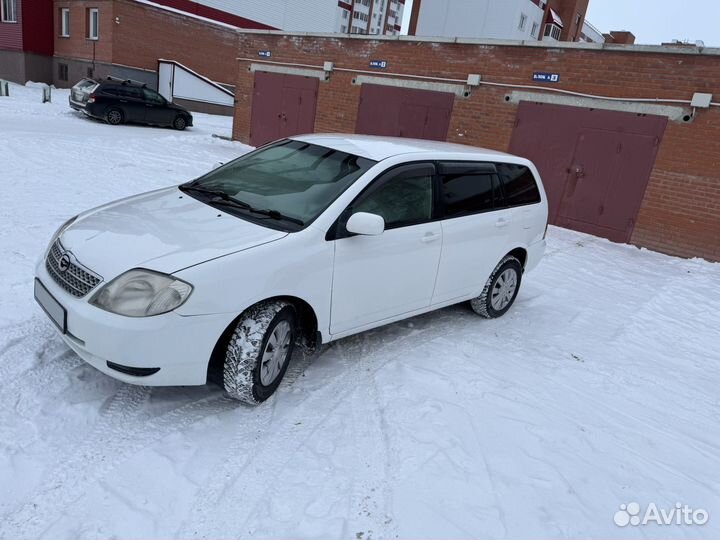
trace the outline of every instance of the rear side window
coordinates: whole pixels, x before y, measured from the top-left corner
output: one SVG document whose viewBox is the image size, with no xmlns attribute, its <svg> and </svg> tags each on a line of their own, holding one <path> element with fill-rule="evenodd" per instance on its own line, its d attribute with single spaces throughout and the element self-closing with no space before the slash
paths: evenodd
<svg viewBox="0 0 720 540">
<path fill-rule="evenodd" d="M 135 87 L 127 86 L 119 85 L 121 86 L 107 87 L 110 88 L 114 88 L 115 91 L 113 95 L 117 95 L 121 97 L 131 98 L 136 99 L 143 99 L 143 94 L 141 89 Z M 103 90 L 107 92 L 107 88 Z"/>
<path fill-rule="evenodd" d="M 489 211 L 498 206 L 497 201 L 499 194 L 498 182 L 494 164 L 443 164 L 440 169 L 441 177 L 441 194 L 445 217 L 456 217 Z"/>
<path fill-rule="evenodd" d="M 539 203 L 541 199 L 540 193 L 535 179 L 529 168 L 521 165 L 499 163 L 496 164 L 499 176 L 503 186 L 506 206 L 516 206 Z"/>
</svg>

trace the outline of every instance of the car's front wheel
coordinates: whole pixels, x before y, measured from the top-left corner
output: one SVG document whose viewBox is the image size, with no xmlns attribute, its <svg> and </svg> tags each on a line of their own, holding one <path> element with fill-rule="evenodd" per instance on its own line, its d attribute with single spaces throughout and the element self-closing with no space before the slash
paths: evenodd
<svg viewBox="0 0 720 540">
<path fill-rule="evenodd" d="M 223 386 L 231 397 L 249 404 L 256 404 L 264 401 L 272 395 L 279 385 L 287 369 L 296 337 L 297 319 L 295 309 L 292 304 L 282 301 L 268 301 L 253 306 L 242 315 L 227 345 L 223 374 Z"/>
<path fill-rule="evenodd" d="M 185 117 L 181 115 L 180 115 L 175 118 L 175 119 L 173 123 L 173 128 L 180 131 L 184 130 L 187 126 L 187 121 Z"/>
<path fill-rule="evenodd" d="M 110 108 L 106 113 L 106 120 L 108 124 L 113 125 L 118 125 L 124 122 L 124 116 L 121 110 L 116 108 Z"/>
<path fill-rule="evenodd" d="M 509 255 L 501 260 L 494 270 L 486 283 L 481 295 L 471 301 L 472 309 L 479 315 L 486 318 L 496 318 L 505 314 L 513 304 L 517 296 L 520 287 L 522 276 L 522 265 L 516 257 Z"/>
</svg>

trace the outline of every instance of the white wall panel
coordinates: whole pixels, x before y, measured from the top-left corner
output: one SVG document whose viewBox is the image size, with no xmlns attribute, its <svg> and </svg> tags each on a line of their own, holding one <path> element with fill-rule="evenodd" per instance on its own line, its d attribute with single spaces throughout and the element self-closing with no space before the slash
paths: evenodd
<svg viewBox="0 0 720 540">
<path fill-rule="evenodd" d="M 417 26 L 417 36 L 484 38 L 524 40 L 536 39 L 531 36 L 533 21 L 541 25 L 543 11 L 529 0 L 423 0 Z M 519 28 L 521 13 L 527 16 L 524 28 Z"/>
<path fill-rule="evenodd" d="M 336 32 L 337 13 L 340 9 L 337 4 L 337 0 L 203 0 L 198 0 L 200 4 L 217 9 L 281 29 L 291 31 Z"/>
</svg>

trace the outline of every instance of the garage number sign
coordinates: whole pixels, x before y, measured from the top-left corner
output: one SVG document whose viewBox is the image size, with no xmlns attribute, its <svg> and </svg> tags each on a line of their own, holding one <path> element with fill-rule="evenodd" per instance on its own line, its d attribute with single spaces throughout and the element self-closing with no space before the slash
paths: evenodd
<svg viewBox="0 0 720 540">
<path fill-rule="evenodd" d="M 535 72 L 533 75 L 533 81 L 537 82 L 556 83 L 560 82 L 560 74 L 556 73 Z"/>
<path fill-rule="evenodd" d="M 264 50 L 266 51 L 258 51 L 258 56 L 266 58 L 270 58 L 271 56 L 271 51 L 270 51 Z"/>
<path fill-rule="evenodd" d="M 370 68 L 379 69 L 385 69 L 387 66 L 387 61 L 383 60 L 372 60 L 368 63 Z"/>
</svg>

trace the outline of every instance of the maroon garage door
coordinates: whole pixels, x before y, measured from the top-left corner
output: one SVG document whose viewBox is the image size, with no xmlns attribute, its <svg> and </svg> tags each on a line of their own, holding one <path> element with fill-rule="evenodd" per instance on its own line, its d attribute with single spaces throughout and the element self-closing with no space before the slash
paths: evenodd
<svg viewBox="0 0 720 540">
<path fill-rule="evenodd" d="M 532 159 L 542 176 L 548 196 L 550 208 L 550 222 L 560 226 L 604 237 L 617 242 L 629 242 L 654 163 L 660 142 L 667 124 L 667 118 L 657 116 L 525 102 L 521 102 L 510 146 L 510 152 Z"/>
<path fill-rule="evenodd" d="M 312 133 L 314 128 L 319 79 L 310 77 L 263 72 L 256 72 L 255 77 L 251 119 L 250 145 L 257 146 L 287 136 L 305 133 Z"/>
<path fill-rule="evenodd" d="M 362 134 L 416 138 L 445 141 L 447 137 L 454 101 L 454 94 L 443 92 L 409 89 L 363 83 L 356 127 L 356 132 Z"/>
</svg>

